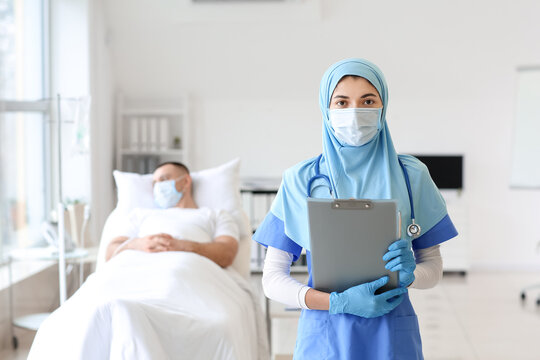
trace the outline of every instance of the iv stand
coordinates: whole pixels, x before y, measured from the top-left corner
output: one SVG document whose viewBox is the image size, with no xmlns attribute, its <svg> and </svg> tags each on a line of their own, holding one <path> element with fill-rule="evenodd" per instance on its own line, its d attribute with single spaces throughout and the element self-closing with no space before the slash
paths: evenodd
<svg viewBox="0 0 540 360">
<path fill-rule="evenodd" d="M 65 230 L 64 217 L 65 207 L 62 200 L 62 138 L 61 131 L 62 127 L 61 106 L 61 98 L 59 93 L 57 96 L 57 104 L 58 120 L 57 124 L 58 150 L 58 203 L 57 207 L 58 219 L 57 223 L 58 229 L 58 253 L 59 257 L 58 261 L 59 273 L 59 298 L 60 306 L 65 302 L 67 297 L 66 286 L 66 275 L 65 246 Z"/>
</svg>

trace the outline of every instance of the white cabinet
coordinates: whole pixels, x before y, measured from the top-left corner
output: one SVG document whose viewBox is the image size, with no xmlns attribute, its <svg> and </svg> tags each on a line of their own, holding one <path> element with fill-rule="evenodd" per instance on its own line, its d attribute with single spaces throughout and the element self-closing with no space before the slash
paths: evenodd
<svg viewBox="0 0 540 360">
<path fill-rule="evenodd" d="M 445 200 L 447 205 L 448 213 L 458 232 L 458 236 L 441 244 L 441 252 L 443 260 L 443 270 L 447 272 L 457 272 L 464 273 L 469 270 L 469 266 L 467 231 L 467 220 L 466 201 L 461 190 L 441 190 L 441 193 Z"/>
<path fill-rule="evenodd" d="M 127 98 L 120 94 L 117 98 L 117 128 L 116 147 L 117 151 L 116 168 L 125 171 L 143 173 L 151 173 L 160 162 L 171 161 L 182 162 L 189 166 L 189 156 L 190 140 L 187 97 L 185 96 L 169 99 L 157 99 Z"/>
</svg>

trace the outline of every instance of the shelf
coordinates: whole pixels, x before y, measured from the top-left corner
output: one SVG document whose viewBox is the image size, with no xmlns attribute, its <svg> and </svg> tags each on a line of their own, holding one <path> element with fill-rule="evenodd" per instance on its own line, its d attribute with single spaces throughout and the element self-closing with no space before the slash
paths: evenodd
<svg viewBox="0 0 540 360">
<path fill-rule="evenodd" d="M 156 150 L 135 150 L 124 149 L 120 150 L 121 155 L 163 155 L 182 156 L 184 152 L 182 149 L 178 149 Z"/>
<path fill-rule="evenodd" d="M 20 328 L 32 330 L 37 331 L 41 325 L 51 313 L 37 313 L 29 315 L 20 317 L 13 320 L 13 325 Z"/>
<path fill-rule="evenodd" d="M 166 116 L 181 116 L 185 114 L 185 110 L 181 109 L 160 109 L 144 108 L 139 109 L 128 109 L 122 110 L 121 115 L 124 116 L 161 116 L 159 115 Z"/>
<path fill-rule="evenodd" d="M 59 258 L 58 250 L 56 248 L 46 247 L 38 247 L 36 248 L 27 248 L 15 249 L 10 252 L 9 255 L 13 260 L 30 260 L 53 261 L 57 261 Z M 85 258 L 89 253 L 86 249 L 78 248 L 71 251 L 65 251 L 65 259 L 68 260 Z"/>
<path fill-rule="evenodd" d="M 51 260 L 52 261 L 15 261 L 11 263 L 12 273 L 11 284 L 16 284 L 40 272 L 49 267 L 56 265 L 56 262 Z M 0 290 L 8 289 L 10 285 L 9 276 L 9 263 L 0 269 Z"/>
<path fill-rule="evenodd" d="M 167 161 L 178 161 L 189 164 L 190 143 L 191 135 L 189 129 L 189 106 L 186 95 L 175 98 L 125 98 L 122 94 L 118 94 L 116 116 L 116 166 L 118 170 L 139 173 L 151 173 L 160 162 Z M 176 140 L 181 138 L 181 143 Z"/>
</svg>

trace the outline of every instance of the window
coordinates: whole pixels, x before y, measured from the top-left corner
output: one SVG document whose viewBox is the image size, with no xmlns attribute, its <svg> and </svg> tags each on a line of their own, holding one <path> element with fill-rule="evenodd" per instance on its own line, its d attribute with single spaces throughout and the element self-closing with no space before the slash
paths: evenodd
<svg viewBox="0 0 540 360">
<path fill-rule="evenodd" d="M 41 224 L 45 217 L 45 199 L 44 164 L 43 113 L 10 112 L 3 114 L 0 126 L 0 161 L 1 165 L 0 186 L 1 215 L 4 223 L 0 226 L 2 233 L 0 237 L 5 247 L 28 246 L 40 238 L 39 231 Z"/>
<path fill-rule="evenodd" d="M 45 6 L 43 0 L 0 0 L 0 259 L 8 248 L 29 246 L 40 240 L 40 227 L 46 216 L 47 210 L 47 180 L 45 173 L 48 155 L 46 151 L 48 139 L 47 111 L 41 99 L 46 96 L 45 87 L 46 41 Z"/>
<path fill-rule="evenodd" d="M 16 100 L 32 100 L 41 99 L 44 95 L 44 53 L 45 49 L 44 12 L 43 0 L 0 0 L 0 98 Z"/>
<path fill-rule="evenodd" d="M 540 143 L 537 136 L 540 132 L 540 66 L 520 67 L 517 74 L 517 97 L 512 164 L 512 169 L 510 183 L 512 187 L 523 188 L 540 188 L 540 169 L 537 164 L 540 153 Z"/>
</svg>

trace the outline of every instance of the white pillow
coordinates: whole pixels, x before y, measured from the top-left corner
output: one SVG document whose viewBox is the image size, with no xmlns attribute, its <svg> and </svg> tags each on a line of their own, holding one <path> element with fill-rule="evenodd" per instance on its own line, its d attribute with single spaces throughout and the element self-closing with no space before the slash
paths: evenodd
<svg viewBox="0 0 540 360">
<path fill-rule="evenodd" d="M 242 208 L 242 201 L 240 193 L 240 181 L 239 176 L 240 160 L 237 158 L 220 166 L 192 173 L 193 185 L 193 197 L 198 206 L 203 207 L 207 207 L 215 209 L 223 209 L 232 212 Z"/>
<path fill-rule="evenodd" d="M 148 174 L 142 175 L 134 173 L 122 172 L 114 169 L 113 174 L 116 184 L 118 201 L 116 207 L 121 214 L 126 214 L 135 208 L 153 208 L 155 207 L 152 188 L 153 174 Z"/>
</svg>

